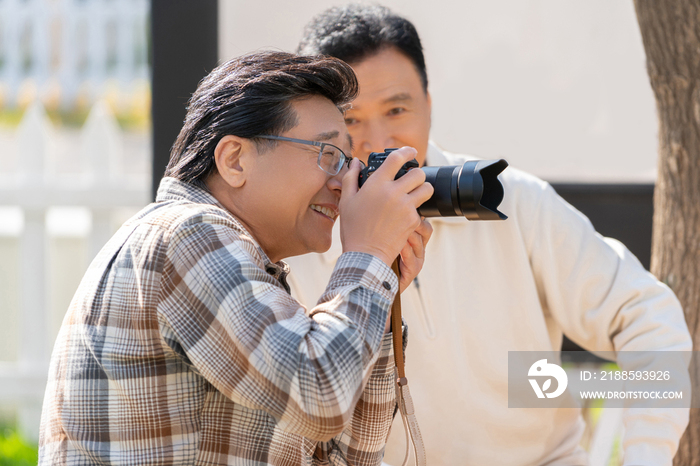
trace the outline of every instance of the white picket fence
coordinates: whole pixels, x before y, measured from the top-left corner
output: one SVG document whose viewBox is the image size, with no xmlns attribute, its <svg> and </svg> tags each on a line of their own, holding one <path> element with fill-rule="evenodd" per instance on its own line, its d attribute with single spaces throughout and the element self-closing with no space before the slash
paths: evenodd
<svg viewBox="0 0 700 466">
<path fill-rule="evenodd" d="M 67 135 L 53 128 L 41 104 L 35 103 L 28 109 L 15 133 L 6 138 L 0 150 L 0 407 L 16 409 L 20 431 L 27 438 L 36 439 L 50 356 L 54 340 L 69 301 L 90 261 L 119 225 L 124 218 L 150 202 L 150 144 L 148 135 L 123 134 L 108 106 L 99 101 L 92 109 L 83 128 L 75 134 Z"/>
<path fill-rule="evenodd" d="M 126 88 L 136 82 L 149 80 L 147 26 L 149 11 L 149 0 L 0 0 L 0 90 L 4 101 L 12 106 L 21 95 L 23 86 L 30 82 L 39 94 L 59 92 L 61 103 L 71 105 L 77 94 L 88 85 L 88 99 L 102 94 L 108 82 L 113 81 Z"/>
</svg>

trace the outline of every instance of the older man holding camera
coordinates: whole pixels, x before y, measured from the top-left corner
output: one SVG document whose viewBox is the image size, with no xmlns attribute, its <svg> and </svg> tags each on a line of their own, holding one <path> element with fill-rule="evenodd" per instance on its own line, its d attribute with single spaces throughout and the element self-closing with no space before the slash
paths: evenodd
<svg viewBox="0 0 700 466">
<path fill-rule="evenodd" d="M 564 334 L 587 350 L 612 352 L 669 350 L 688 351 L 693 347 L 679 302 L 669 288 L 655 279 L 620 242 L 599 236 L 583 215 L 562 200 L 546 182 L 510 167 L 500 176 L 506 192 L 500 209 L 510 218 L 503 222 L 471 222 L 458 218 L 432 218 L 434 231 L 422 273 L 403 295 L 404 314 L 412 330 L 406 369 L 430 464 L 483 466 L 588 465 L 587 455 L 580 445 L 584 424 L 580 410 L 557 407 L 537 409 L 509 408 L 508 351 L 559 351 Z M 409 21 L 380 6 L 352 5 L 327 9 L 308 24 L 298 50 L 302 53 L 331 55 L 350 63 L 358 77 L 361 92 L 344 118 L 354 142 L 353 155 L 365 160 L 370 152 L 407 145 L 418 149 L 417 161 L 428 166 L 458 165 L 472 158 L 446 153 L 430 142 L 431 103 L 424 57 L 418 33 Z M 670 465 L 688 420 L 687 408 L 625 410 L 624 465 Z M 299 299 L 310 303 L 342 251 L 332 248 L 328 253 L 297 258 L 292 262 L 295 271 L 290 280 Z M 387 448 L 386 463 L 400 465 L 405 451 L 401 429 L 395 427 Z"/>
<path fill-rule="evenodd" d="M 154 202 L 124 224 L 93 261 L 73 299 L 54 348 L 42 417 L 39 464 L 46 465 L 120 464 L 274 465 L 327 464 L 379 465 L 396 405 L 391 335 L 386 332 L 389 309 L 396 293 L 418 274 L 431 229 L 415 211 L 433 193 L 419 169 L 394 182 L 396 170 L 416 155 L 410 147 L 394 152 L 361 190 L 357 188 L 360 163 L 350 159 L 351 142 L 341 113 L 358 90 L 352 69 L 340 60 L 270 52 L 239 57 L 216 68 L 202 81 L 190 101 L 184 125 L 173 147 L 170 162 Z M 343 252 L 316 306 L 307 310 L 289 295 L 285 257 L 329 249 L 333 226 L 339 214 L 347 220 L 341 230 Z M 405 283 L 400 284 L 389 266 L 399 254 Z"/>
</svg>

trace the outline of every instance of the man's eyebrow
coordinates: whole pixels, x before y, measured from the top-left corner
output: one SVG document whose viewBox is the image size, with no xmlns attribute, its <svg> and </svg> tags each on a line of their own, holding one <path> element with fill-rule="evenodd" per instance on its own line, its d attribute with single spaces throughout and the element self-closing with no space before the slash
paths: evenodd
<svg viewBox="0 0 700 466">
<path fill-rule="evenodd" d="M 405 101 L 409 101 L 413 100 L 412 96 L 409 93 L 403 92 L 394 95 L 384 100 L 383 103 L 392 103 Z"/>
<path fill-rule="evenodd" d="M 381 104 L 392 104 L 402 102 L 409 102 L 413 101 L 413 97 L 409 93 L 405 92 L 400 92 L 389 97 L 381 101 Z M 348 107 L 348 111 L 353 110 L 358 110 L 354 106 Z"/>
<path fill-rule="evenodd" d="M 349 133 L 347 137 L 351 152 L 354 148 L 353 140 L 352 138 L 350 134 Z"/>
<path fill-rule="evenodd" d="M 331 140 L 338 137 L 340 133 L 338 132 L 340 131 L 328 131 L 330 132 L 326 132 L 318 134 L 314 139 L 316 141 L 326 141 Z M 353 142 L 352 138 L 349 133 L 347 136 L 348 142 L 350 146 L 351 150 L 353 147 Z"/>
<path fill-rule="evenodd" d="M 325 141 L 333 139 L 338 137 L 340 132 L 336 131 L 330 131 L 328 132 L 324 132 L 317 135 L 314 139 L 316 141 Z"/>
</svg>

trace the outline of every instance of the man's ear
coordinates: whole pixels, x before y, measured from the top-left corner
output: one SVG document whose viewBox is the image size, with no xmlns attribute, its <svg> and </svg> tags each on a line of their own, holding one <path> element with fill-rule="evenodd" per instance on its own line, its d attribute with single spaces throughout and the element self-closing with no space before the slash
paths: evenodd
<svg viewBox="0 0 700 466">
<path fill-rule="evenodd" d="M 245 183 L 250 167 L 249 162 L 254 155 L 250 151 L 256 151 L 254 144 L 248 139 L 232 135 L 227 135 L 220 140 L 215 148 L 214 155 L 217 170 L 219 174 L 228 185 L 234 188 L 241 188 Z"/>
</svg>

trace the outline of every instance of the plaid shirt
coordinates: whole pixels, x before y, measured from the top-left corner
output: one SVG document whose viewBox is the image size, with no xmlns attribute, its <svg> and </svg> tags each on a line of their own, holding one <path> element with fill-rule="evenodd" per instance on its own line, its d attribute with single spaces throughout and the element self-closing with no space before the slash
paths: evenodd
<svg viewBox="0 0 700 466">
<path fill-rule="evenodd" d="M 43 465 L 136 464 L 239 465 L 380 465 L 395 406 L 393 350 L 390 335 L 384 335 L 384 326 L 398 283 L 390 268 L 374 256 L 360 253 L 343 254 L 318 305 L 308 311 L 290 296 L 285 279 L 289 268 L 282 262 L 273 264 L 243 226 L 206 191 L 167 177 L 160 184 L 157 201 L 126 222 L 93 261 L 74 296 L 54 347 L 42 415 L 39 464 Z"/>
</svg>

